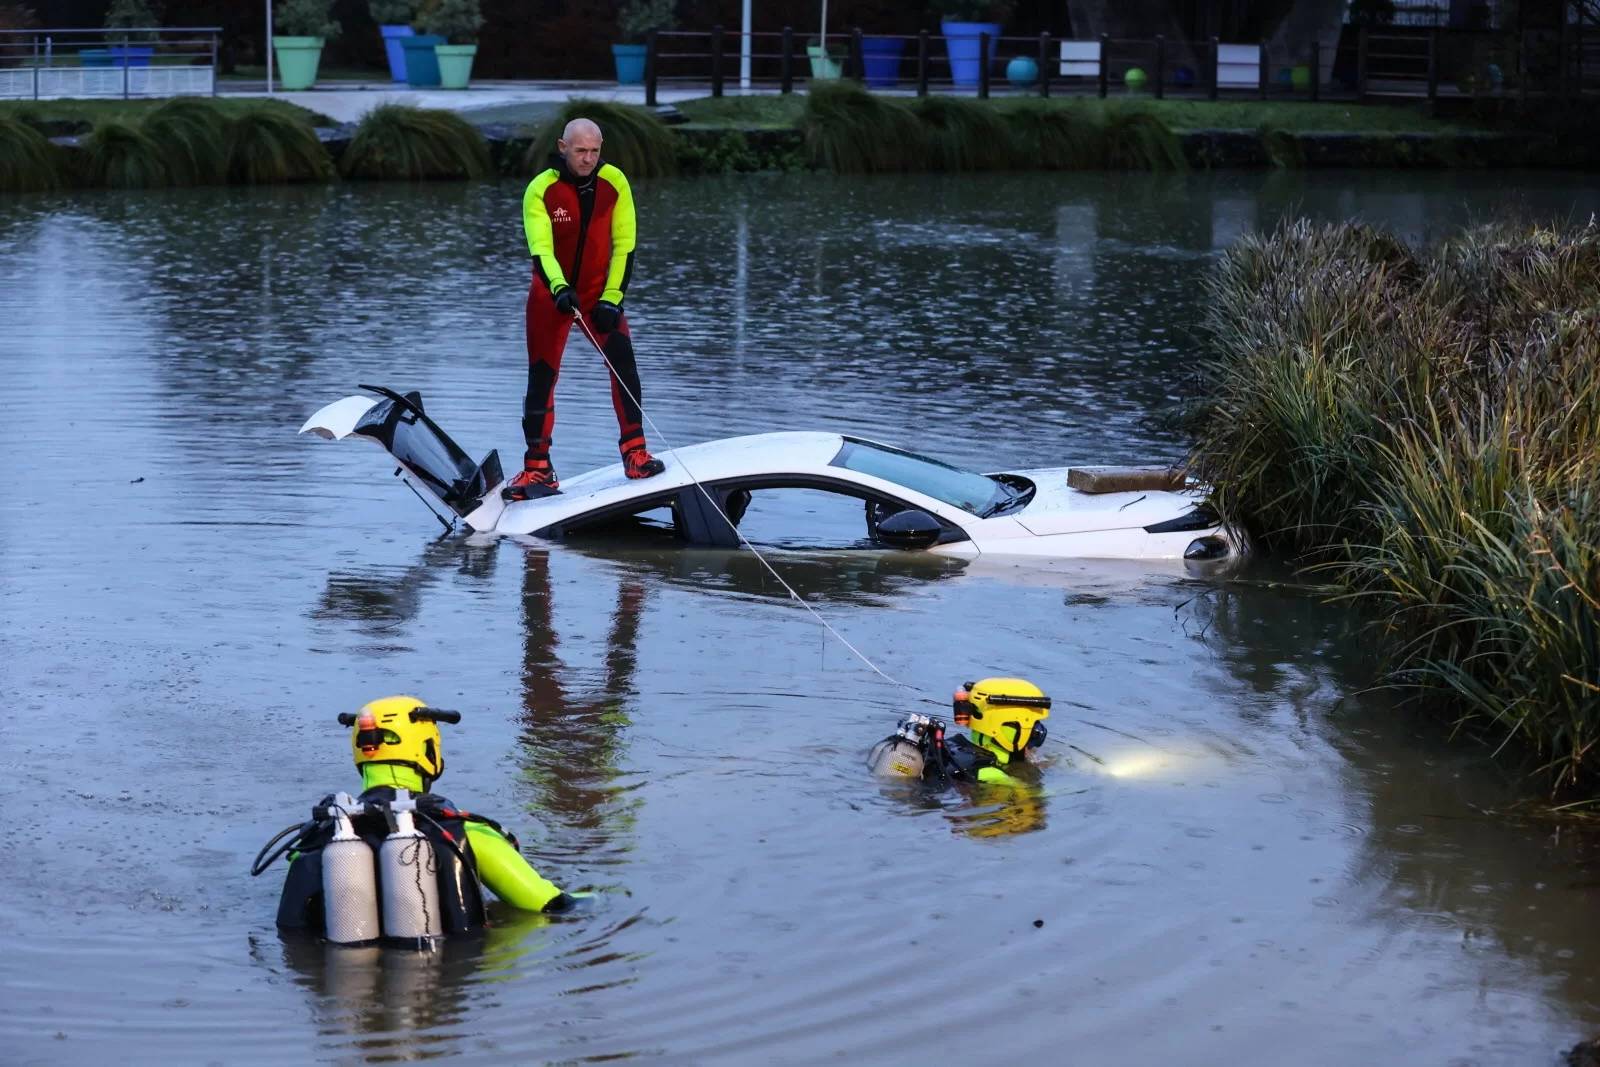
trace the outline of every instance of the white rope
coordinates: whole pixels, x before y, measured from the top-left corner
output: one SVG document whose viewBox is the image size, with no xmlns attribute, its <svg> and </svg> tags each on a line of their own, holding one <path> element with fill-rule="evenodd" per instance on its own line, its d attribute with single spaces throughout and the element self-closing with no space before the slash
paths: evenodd
<svg viewBox="0 0 1600 1067">
<path fill-rule="evenodd" d="M 798 603 L 830 634 L 872 671 L 891 684 L 918 694 L 926 702 L 943 705 L 916 687 L 890 676 L 845 637 L 786 581 L 753 543 L 748 540 L 735 523 L 723 510 L 714 495 L 709 492 L 683 460 L 618 373 L 580 313 L 574 313 L 573 317 L 584 335 L 599 354 L 617 384 L 629 397 L 638 408 L 651 433 L 666 445 L 665 453 L 672 455 L 711 507 L 728 525 L 741 544 L 751 552 L 794 601 Z"/>
</svg>

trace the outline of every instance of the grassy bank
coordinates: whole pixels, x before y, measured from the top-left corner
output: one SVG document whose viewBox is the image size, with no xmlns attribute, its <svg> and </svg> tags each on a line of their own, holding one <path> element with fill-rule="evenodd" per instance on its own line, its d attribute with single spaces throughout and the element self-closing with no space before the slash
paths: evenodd
<svg viewBox="0 0 1600 1067">
<path fill-rule="evenodd" d="M 66 100 L 38 100 L 0 101 L 0 119 L 9 118 L 39 124 L 79 125 L 87 127 L 109 120 L 136 122 L 163 105 L 167 100 Z M 332 126 L 337 124 L 325 115 L 280 100 L 225 96 L 212 98 L 180 98 L 199 100 L 215 108 L 225 117 L 236 117 L 243 114 L 263 111 L 302 121 L 311 126 Z"/>
<path fill-rule="evenodd" d="M 1600 438 L 1600 228 L 1488 227 L 1418 254 L 1385 233 L 1350 224 L 1320 227 L 1300 222 L 1237 245 L 1211 277 L 1205 333 L 1214 356 L 1193 462 L 1213 482 L 1221 509 L 1270 549 L 1292 555 L 1370 610 L 1382 635 L 1386 680 L 1497 747 L 1509 742 L 1539 755 L 1539 772 L 1554 794 L 1588 799 L 1600 786 L 1591 749 L 1600 734 Z"/>
<path fill-rule="evenodd" d="M 1109 116 L 1132 109 L 1150 115 L 1175 132 L 1205 129 L 1278 129 L 1291 132 L 1410 133 L 1448 133 L 1476 127 L 1438 120 L 1415 108 L 1270 101 L 1188 101 L 1156 100 L 1148 95 L 1120 94 L 1104 100 L 1095 97 L 995 98 L 985 102 L 969 97 L 937 97 L 946 100 L 960 101 L 1001 113 L 1039 109 L 1081 117 L 1084 122 L 1103 122 Z M 806 110 L 806 95 L 705 98 L 682 102 L 676 106 L 692 124 L 709 128 L 770 129 L 799 127 Z M 880 99 L 911 103 L 910 98 L 884 96 Z"/>
<path fill-rule="evenodd" d="M 454 113 L 395 106 L 378 107 L 368 114 L 349 137 L 326 145 L 312 124 L 328 125 L 329 119 L 280 101 L 186 98 L 159 101 L 65 101 L 0 108 L 0 191 L 23 192 L 74 188 L 142 188 L 226 184 L 261 184 L 333 180 L 339 174 L 349 178 L 406 180 L 486 178 L 496 173 L 484 135 Z M 66 130 L 76 143 L 56 145 L 49 140 Z"/>
</svg>

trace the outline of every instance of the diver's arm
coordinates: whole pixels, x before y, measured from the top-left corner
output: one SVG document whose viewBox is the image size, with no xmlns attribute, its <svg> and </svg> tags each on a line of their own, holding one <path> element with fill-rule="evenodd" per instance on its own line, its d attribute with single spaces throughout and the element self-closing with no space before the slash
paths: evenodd
<svg viewBox="0 0 1600 1067">
<path fill-rule="evenodd" d="M 558 887 L 538 874 L 514 846 L 498 831 L 484 823 L 466 822 L 466 829 L 480 878 L 495 896 L 512 907 L 532 912 L 564 910 L 573 899 Z"/>
</svg>

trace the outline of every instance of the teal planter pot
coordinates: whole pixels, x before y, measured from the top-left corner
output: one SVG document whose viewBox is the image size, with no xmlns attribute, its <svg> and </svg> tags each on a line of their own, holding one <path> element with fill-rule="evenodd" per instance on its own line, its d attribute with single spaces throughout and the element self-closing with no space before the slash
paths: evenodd
<svg viewBox="0 0 1600 1067">
<path fill-rule="evenodd" d="M 279 86 L 283 91 L 294 91 L 310 88 L 315 82 L 324 41 L 321 37 L 275 36 L 272 41 L 277 62 Z"/>
<path fill-rule="evenodd" d="M 445 43 L 445 39 L 437 35 L 415 35 L 409 38 L 402 38 L 400 43 L 404 52 L 406 81 L 410 87 L 440 87 L 440 70 L 435 50 L 436 46 Z"/>
<path fill-rule="evenodd" d="M 946 42 L 952 77 L 957 86 L 976 86 L 979 81 L 980 62 L 992 62 L 996 42 L 1002 27 L 996 23 L 945 21 L 940 24 Z M 988 48 L 985 55 L 979 56 L 980 39 L 983 34 L 988 34 Z"/>
<path fill-rule="evenodd" d="M 616 79 L 619 84 L 639 84 L 643 82 L 647 56 L 648 46 L 643 44 L 612 44 L 611 49 L 613 54 L 616 73 Z"/>
<path fill-rule="evenodd" d="M 387 60 L 393 82 L 401 83 L 406 81 L 405 55 L 401 43 L 402 39 L 414 36 L 415 32 L 410 25 L 380 25 L 379 29 L 384 41 Z"/>
<path fill-rule="evenodd" d="M 471 70 L 478 46 L 474 44 L 462 45 L 438 44 L 434 49 L 440 76 L 440 87 L 446 89 L 466 89 L 470 81 Z"/>
</svg>

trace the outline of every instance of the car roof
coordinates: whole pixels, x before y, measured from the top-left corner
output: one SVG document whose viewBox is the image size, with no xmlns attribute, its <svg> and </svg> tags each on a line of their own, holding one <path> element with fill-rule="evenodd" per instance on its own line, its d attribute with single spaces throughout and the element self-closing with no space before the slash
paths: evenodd
<svg viewBox="0 0 1600 1067">
<path fill-rule="evenodd" d="M 662 473 L 647 479 L 626 479 L 620 462 L 562 480 L 560 494 L 508 504 L 496 528 L 505 533 L 529 533 L 600 510 L 670 492 L 694 483 L 764 475 L 815 475 L 841 472 L 828 465 L 846 441 L 839 433 L 794 431 L 739 436 L 654 452 L 666 467 Z"/>
</svg>

